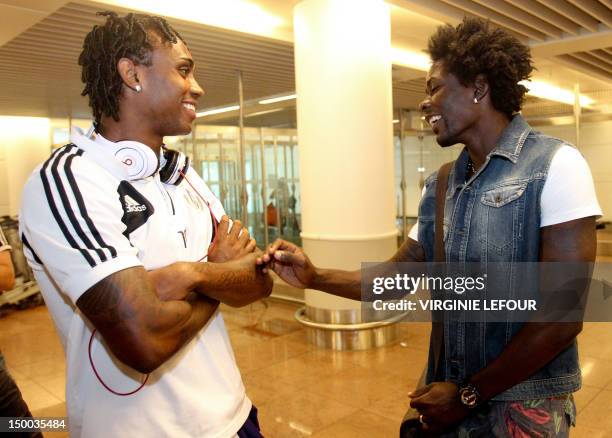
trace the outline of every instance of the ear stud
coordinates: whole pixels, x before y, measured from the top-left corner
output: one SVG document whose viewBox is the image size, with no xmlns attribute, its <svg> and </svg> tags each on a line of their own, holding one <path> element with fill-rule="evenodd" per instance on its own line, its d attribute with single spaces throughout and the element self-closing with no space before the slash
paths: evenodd
<svg viewBox="0 0 612 438">
<path fill-rule="evenodd" d="M 135 90 L 138 94 L 139 93 L 142 91 L 142 86 L 140 84 L 136 84 L 135 86 Z"/>
</svg>

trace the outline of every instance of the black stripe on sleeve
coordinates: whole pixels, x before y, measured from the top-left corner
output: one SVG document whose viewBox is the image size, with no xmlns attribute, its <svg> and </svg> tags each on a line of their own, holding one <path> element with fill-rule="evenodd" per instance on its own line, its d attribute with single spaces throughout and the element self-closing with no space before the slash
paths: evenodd
<svg viewBox="0 0 612 438">
<path fill-rule="evenodd" d="M 92 235 L 101 248 L 105 248 L 110 252 L 112 259 L 118 256 L 115 248 L 106 244 L 96 227 L 88 213 L 85 204 L 84 199 L 74 177 L 71 167 L 72 160 L 74 155 L 67 159 L 64 167 L 68 181 L 69 181 L 70 187 L 75 198 L 81 215 L 85 221 Z M 82 156 L 83 150 L 79 149 L 76 154 L 76 156 Z"/>
<path fill-rule="evenodd" d="M 28 241 L 24 233 L 22 233 L 21 238 L 22 241 L 25 246 L 26 246 L 33 256 L 36 262 L 40 264 L 41 265 L 43 265 L 43 263 L 31 246 Z"/>
<path fill-rule="evenodd" d="M 48 204 L 52 214 L 64 236 L 71 247 L 79 251 L 83 256 L 91 267 L 95 267 L 96 263 L 87 250 L 79 247 L 79 246 L 71 234 L 58 211 L 57 207 L 46 172 L 49 164 L 57 159 L 61 159 L 61 156 L 67 152 L 72 146 L 68 145 L 53 153 L 51 157 L 44 164 L 40 171 L 41 179 Z"/>
<path fill-rule="evenodd" d="M 51 167 L 51 173 L 52 173 L 56 188 L 62 202 L 66 214 L 73 228 L 81 240 L 89 250 L 95 251 L 102 262 L 107 261 L 107 256 L 102 249 L 95 247 L 83 230 L 69 200 L 65 187 L 58 170 L 63 155 L 67 155 L 72 151 L 72 147 L 68 147 L 65 152 L 60 154 Z M 76 154 L 71 154 L 65 159 L 64 167 L 69 166 Z"/>
</svg>

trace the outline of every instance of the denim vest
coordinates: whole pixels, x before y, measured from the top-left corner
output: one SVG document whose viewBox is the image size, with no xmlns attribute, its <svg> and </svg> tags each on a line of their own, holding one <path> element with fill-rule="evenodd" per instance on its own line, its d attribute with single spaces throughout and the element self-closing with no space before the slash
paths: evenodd
<svg viewBox="0 0 612 438">
<path fill-rule="evenodd" d="M 476 262 L 482 264 L 498 262 L 538 262 L 540 237 L 540 198 L 553 155 L 565 142 L 533 131 L 520 115 L 516 115 L 503 132 L 495 149 L 489 153 L 484 164 L 469 181 L 465 181 L 468 159 L 467 149 L 462 150 L 449 175 L 444 217 L 444 236 L 447 262 Z M 498 357 L 523 324 L 516 322 L 469 322 L 454 320 L 444 314 L 444 350 L 441 359 L 438 379 L 457 382 L 474 374 Z M 581 385 L 581 374 L 579 366 L 576 340 L 572 344 L 546 365 L 526 380 L 496 396 L 493 400 L 521 400 L 547 397 L 577 391 Z M 419 207 L 418 239 L 423 246 L 428 260 L 433 262 L 437 171 L 426 180 L 426 190 Z M 431 344 L 427 378 L 428 383 L 434 380 L 433 349 Z M 513 272 L 509 268 L 507 275 L 508 281 L 513 281 Z"/>
</svg>

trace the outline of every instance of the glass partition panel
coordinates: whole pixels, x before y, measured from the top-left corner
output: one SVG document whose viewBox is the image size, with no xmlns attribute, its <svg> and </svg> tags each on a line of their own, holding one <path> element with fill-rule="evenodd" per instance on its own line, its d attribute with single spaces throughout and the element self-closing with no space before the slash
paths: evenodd
<svg viewBox="0 0 612 438">
<path fill-rule="evenodd" d="M 300 232 L 299 168 L 296 130 L 288 129 L 254 128 L 245 128 L 244 142 L 246 199 L 247 223 L 249 231 L 261 247 L 280 237 L 301 245 Z M 239 131 L 237 127 L 225 126 L 196 125 L 194 132 L 191 136 L 171 138 L 168 142 L 168 146 L 182 151 L 191 157 L 193 167 L 203 178 L 216 196 L 221 200 L 228 215 L 233 218 L 242 217 L 240 158 L 239 153 Z"/>
<path fill-rule="evenodd" d="M 403 144 L 403 164 L 402 159 L 400 140 L 398 136 L 394 136 L 395 174 L 395 179 L 397 211 L 396 222 L 402 242 L 407 236 L 403 235 L 403 224 L 405 219 L 408 233 L 417 219 L 418 209 L 425 180 L 429 175 L 438 170 L 441 165 L 447 162 L 455 160 L 462 149 L 462 145 L 442 148 L 437 143 L 434 135 L 430 132 L 406 131 L 404 135 Z M 402 190 L 402 164 L 404 169 L 405 186 Z M 405 203 L 404 207 L 401 202 Z"/>
</svg>

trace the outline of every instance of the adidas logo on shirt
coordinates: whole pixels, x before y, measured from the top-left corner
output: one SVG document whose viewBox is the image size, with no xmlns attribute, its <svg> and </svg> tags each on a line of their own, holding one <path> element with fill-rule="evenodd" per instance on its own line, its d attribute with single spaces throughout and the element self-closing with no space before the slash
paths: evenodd
<svg viewBox="0 0 612 438">
<path fill-rule="evenodd" d="M 127 195 L 125 195 L 124 199 L 125 205 L 125 209 L 126 213 L 128 213 L 141 212 L 146 211 L 147 207 L 146 205 L 141 204 L 134 200 L 131 196 Z"/>
<path fill-rule="evenodd" d="M 124 214 L 121 220 L 127 226 L 124 235 L 129 238 L 131 233 L 146 223 L 149 217 L 155 213 L 155 210 L 152 204 L 137 190 L 127 181 L 122 181 L 117 190 Z"/>
</svg>

